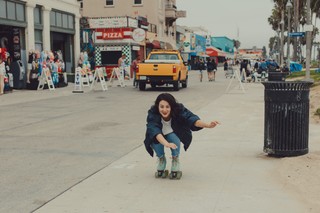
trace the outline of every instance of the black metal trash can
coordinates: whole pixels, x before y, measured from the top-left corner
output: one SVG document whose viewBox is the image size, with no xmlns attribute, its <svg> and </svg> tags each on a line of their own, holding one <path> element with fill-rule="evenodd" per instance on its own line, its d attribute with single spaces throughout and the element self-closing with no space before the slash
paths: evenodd
<svg viewBox="0 0 320 213">
<path fill-rule="evenodd" d="M 273 156 L 285 157 L 302 155 L 308 153 L 309 123 L 309 93 L 312 82 L 275 82 L 265 82 L 261 83 L 265 86 L 265 115 L 264 138 L 264 152 Z"/>
<path fill-rule="evenodd" d="M 268 72 L 268 81 L 285 81 L 287 74 L 288 73 L 280 72 Z"/>
</svg>

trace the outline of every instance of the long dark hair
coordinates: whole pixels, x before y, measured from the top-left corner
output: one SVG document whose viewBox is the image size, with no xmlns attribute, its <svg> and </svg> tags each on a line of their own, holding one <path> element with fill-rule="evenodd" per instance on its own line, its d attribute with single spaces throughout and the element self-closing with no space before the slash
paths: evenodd
<svg viewBox="0 0 320 213">
<path fill-rule="evenodd" d="M 171 117 L 176 117 L 178 114 L 180 109 L 180 105 L 174 97 L 174 96 L 169 93 L 162 93 L 156 98 L 154 106 L 157 113 L 159 113 L 159 105 L 160 101 L 164 100 L 165 101 L 170 105 L 171 109 Z"/>
</svg>

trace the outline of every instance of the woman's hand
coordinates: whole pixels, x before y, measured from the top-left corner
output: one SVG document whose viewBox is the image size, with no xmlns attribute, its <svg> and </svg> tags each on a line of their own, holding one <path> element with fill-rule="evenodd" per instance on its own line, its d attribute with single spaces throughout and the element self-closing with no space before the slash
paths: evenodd
<svg viewBox="0 0 320 213">
<path fill-rule="evenodd" d="M 159 142 L 160 143 L 166 147 L 168 148 L 175 149 L 177 148 L 177 145 L 173 143 L 168 142 L 164 137 L 162 134 L 158 134 L 156 137 L 156 138 Z"/>
<path fill-rule="evenodd" d="M 198 120 L 195 122 L 195 126 L 202 128 L 213 128 L 219 124 L 221 123 L 217 121 L 211 121 L 210 123 L 206 123 L 200 120 Z"/>
<path fill-rule="evenodd" d="M 217 126 L 219 124 L 221 124 L 217 121 L 211 121 L 211 122 L 207 124 L 206 128 L 213 128 Z"/>
<path fill-rule="evenodd" d="M 173 143 L 168 142 L 165 146 L 168 148 L 175 149 L 177 148 L 177 145 Z"/>
</svg>

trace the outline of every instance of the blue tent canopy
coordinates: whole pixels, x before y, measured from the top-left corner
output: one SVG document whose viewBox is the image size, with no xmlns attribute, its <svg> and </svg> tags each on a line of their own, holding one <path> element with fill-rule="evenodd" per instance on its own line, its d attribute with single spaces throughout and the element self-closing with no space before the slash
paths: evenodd
<svg viewBox="0 0 320 213">
<path fill-rule="evenodd" d="M 302 67 L 303 68 L 301 64 L 296 62 L 291 61 L 290 64 L 290 72 L 297 72 L 302 71 Z"/>
</svg>

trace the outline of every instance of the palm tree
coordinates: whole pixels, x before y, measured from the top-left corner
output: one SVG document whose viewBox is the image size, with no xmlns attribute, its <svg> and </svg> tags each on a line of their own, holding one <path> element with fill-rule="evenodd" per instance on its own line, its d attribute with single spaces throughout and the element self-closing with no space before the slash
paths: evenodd
<svg viewBox="0 0 320 213">
<path fill-rule="evenodd" d="M 269 24 L 273 27 L 271 28 L 276 31 L 277 30 L 281 27 L 281 31 L 280 50 L 280 62 L 282 65 L 283 61 L 283 58 L 284 54 L 283 50 L 284 42 L 284 30 L 286 27 L 288 22 L 287 21 L 288 19 L 283 17 L 285 17 L 285 7 L 287 3 L 288 0 L 272 0 L 273 3 L 274 1 L 274 8 L 271 15 L 268 19 Z M 283 19 L 283 24 L 282 22 Z"/>
<path fill-rule="evenodd" d="M 313 16 L 315 17 L 314 26 L 317 26 L 317 22 L 316 24 L 318 18 L 320 18 L 320 0 L 311 0 L 310 2 L 311 12 L 315 15 L 312 15 L 313 18 Z M 313 43 L 315 39 L 317 34 L 319 33 L 319 29 L 318 28 L 314 28 L 312 34 L 312 40 L 311 38 L 312 43 Z M 311 47 L 315 45 L 311 44 Z"/>
<path fill-rule="evenodd" d="M 270 0 L 274 3 L 274 7 L 271 15 L 268 19 L 269 24 L 271 25 L 273 30 L 277 30 L 279 28 L 281 21 L 281 16 L 283 12 L 284 18 L 284 28 L 287 29 L 288 21 L 286 10 L 286 5 L 288 1 L 289 1 L 294 4 L 295 9 L 293 17 L 294 20 L 289 22 L 293 23 L 292 30 L 293 28 L 296 32 L 297 31 L 299 30 L 299 26 L 303 26 L 302 27 L 306 24 L 307 20 L 307 15 L 306 4 L 307 0 Z M 312 17 L 314 17 L 314 22 L 312 21 L 316 27 L 316 22 L 317 18 L 320 18 L 320 0 L 310 0 L 311 5 Z M 295 60 L 297 55 L 298 50 L 297 47 L 299 46 L 296 41 L 294 43 L 294 50 L 293 54 Z M 311 38 L 312 43 L 318 33 L 318 29 L 314 28 L 313 32 L 312 33 L 312 40 Z M 305 45 L 306 43 L 306 38 L 304 37 L 300 37 L 299 40 L 300 45 Z M 296 40 L 296 38 L 292 39 L 290 39 L 290 44 L 293 40 Z M 284 40 L 287 41 L 287 39 Z"/>
</svg>

